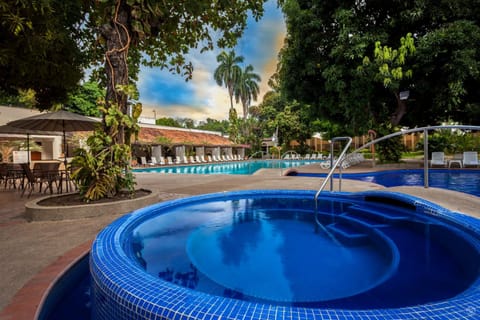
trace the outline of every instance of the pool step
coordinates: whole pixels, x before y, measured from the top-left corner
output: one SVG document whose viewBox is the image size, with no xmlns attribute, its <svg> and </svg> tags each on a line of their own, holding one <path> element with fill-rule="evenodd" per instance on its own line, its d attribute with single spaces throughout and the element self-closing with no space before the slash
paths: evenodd
<svg viewBox="0 0 480 320">
<path fill-rule="evenodd" d="M 408 216 L 404 214 L 390 210 L 381 211 L 374 209 L 355 205 L 349 207 L 343 215 L 354 219 L 359 220 L 373 227 L 383 227 L 400 223 L 408 220 Z"/>
<path fill-rule="evenodd" d="M 344 245 L 353 246 L 357 246 L 366 243 L 368 236 L 363 232 L 354 227 L 350 224 L 342 222 L 338 222 L 327 225 L 326 227 L 331 234 Z"/>
</svg>

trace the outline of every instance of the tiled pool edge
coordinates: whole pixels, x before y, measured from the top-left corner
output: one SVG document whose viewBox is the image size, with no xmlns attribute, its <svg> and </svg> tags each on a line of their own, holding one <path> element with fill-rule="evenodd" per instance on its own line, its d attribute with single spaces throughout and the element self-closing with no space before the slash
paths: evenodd
<svg viewBox="0 0 480 320">
<path fill-rule="evenodd" d="M 320 309 L 276 306 L 246 302 L 204 294 L 179 287 L 147 274 L 138 266 L 134 266 L 123 250 L 122 239 L 126 233 L 140 222 L 134 220 L 139 215 L 143 215 L 141 222 L 153 215 L 157 215 L 151 207 L 139 210 L 118 220 L 104 230 L 93 244 L 92 252 L 101 256 L 100 260 L 91 261 L 91 269 L 94 285 L 94 304 L 100 307 L 96 315 L 97 319 L 108 319 L 112 316 L 116 319 L 131 319 L 133 308 L 138 319 L 239 319 L 407 319 L 434 319 L 473 318 L 480 313 L 480 309 L 477 305 L 480 298 L 479 281 L 464 293 L 450 300 L 412 307 L 395 309 L 363 310 Z M 362 192 L 358 196 L 373 195 L 383 195 L 416 205 L 423 214 L 437 214 L 457 222 L 478 233 L 480 224 L 479 220 L 466 216 L 458 215 L 433 203 L 412 196 L 387 192 Z M 247 192 L 246 191 L 210 194 L 172 201 L 152 206 L 156 209 L 160 209 L 193 201 L 198 201 L 221 197 L 224 194 L 250 194 L 263 195 L 274 194 L 297 195 L 304 194 L 313 195 L 314 191 L 256 190 Z M 121 305 L 117 309 L 101 308 L 113 301 Z M 132 277 L 128 279 L 120 273 L 126 269 L 131 273 Z M 122 226 L 124 222 L 132 222 L 132 225 Z M 333 197 L 343 193 L 335 193 Z M 142 289 L 135 288 L 138 284 Z"/>
</svg>

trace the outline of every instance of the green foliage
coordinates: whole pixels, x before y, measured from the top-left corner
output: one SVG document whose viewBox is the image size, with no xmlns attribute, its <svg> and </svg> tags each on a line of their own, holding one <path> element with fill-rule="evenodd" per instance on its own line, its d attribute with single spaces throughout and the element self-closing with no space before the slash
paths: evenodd
<svg viewBox="0 0 480 320">
<path fill-rule="evenodd" d="M 31 89 L 25 90 L 20 88 L 18 91 L 12 94 L 7 93 L 3 91 L 0 91 L 0 105 L 12 105 L 22 107 L 30 108 L 34 108 L 37 104 L 35 96 L 35 91 Z"/>
<path fill-rule="evenodd" d="M 429 33 L 418 41 L 417 66 L 415 73 L 418 77 L 417 86 L 419 93 L 417 99 L 420 106 L 431 106 L 428 110 L 428 114 L 424 116 L 429 118 L 431 123 L 438 123 L 450 119 L 467 124 L 476 124 L 475 120 L 480 118 L 480 95 L 478 89 L 480 81 L 480 49 L 477 44 L 480 43 L 480 28 L 478 20 L 460 20 L 447 23 Z"/>
<path fill-rule="evenodd" d="M 454 0 L 446 2 L 429 0 L 425 1 L 391 1 L 388 6 L 381 2 L 372 0 L 343 2 L 282 0 L 280 4 L 285 15 L 287 27 L 287 34 L 284 48 L 282 48 L 275 78 L 285 99 L 301 101 L 312 108 L 311 120 L 328 120 L 346 133 L 361 134 L 386 121 L 412 127 L 436 123 L 450 118 L 467 124 L 480 117 L 480 95 L 478 89 L 480 82 L 480 51 L 478 45 L 480 38 L 479 16 L 480 8 L 476 0 Z M 399 101 L 398 91 L 410 90 L 410 100 Z"/>
<path fill-rule="evenodd" d="M 450 154 L 461 153 L 465 151 L 469 151 L 480 150 L 480 137 L 456 129 L 447 129 L 443 130 L 439 130 L 429 133 L 428 140 L 428 148 L 430 156 L 432 152 L 443 152 Z M 423 150 L 424 144 L 424 139 L 421 139 L 417 144 L 417 149 Z"/>
<path fill-rule="evenodd" d="M 88 138 L 87 143 L 88 149 L 77 149 L 71 165 L 74 170 L 72 174 L 72 178 L 76 183 L 83 198 L 87 202 L 98 200 L 107 197 L 111 197 L 123 190 L 133 193 L 135 184 L 133 175 L 129 169 L 129 163 L 125 161 L 130 156 L 130 147 L 127 145 L 112 145 L 110 136 L 103 131 L 97 130 L 93 135 Z"/>
<path fill-rule="evenodd" d="M 389 88 L 395 92 L 398 92 L 402 80 L 406 78 L 412 78 L 413 72 L 411 68 L 404 70 L 407 58 L 415 53 L 416 50 L 413 37 L 411 33 L 407 33 L 406 37 L 401 37 L 400 41 L 401 45 L 398 49 L 394 49 L 388 46 L 382 46 L 380 41 L 375 42 L 374 56 L 374 60 L 371 62 L 367 55 L 364 57 L 362 66 L 357 67 L 359 71 L 363 71 L 363 67 L 369 67 L 372 63 L 376 71 L 374 78 L 379 82 L 383 83 L 384 87 Z"/>
<path fill-rule="evenodd" d="M 28 90 L 33 89 L 36 94 L 36 107 L 40 109 L 49 109 L 53 103 L 65 101 L 68 92 L 75 88 L 78 82 L 83 76 L 83 67 L 86 62 L 85 56 L 81 49 L 78 41 L 83 31 L 79 26 L 83 19 L 82 1 L 66 1 L 58 0 L 28 1 L 20 0 L 18 1 L 5 1 L 0 4 L 0 89 L 11 95 L 18 95 L 18 89 Z"/>
<path fill-rule="evenodd" d="M 165 117 L 161 118 L 157 118 L 156 120 L 156 124 L 159 125 L 173 127 L 182 127 L 182 126 L 176 119 Z"/>
<path fill-rule="evenodd" d="M 99 100 L 102 100 L 105 96 L 105 91 L 100 88 L 97 83 L 93 82 L 87 82 L 80 86 L 73 92 L 68 95 L 68 100 L 64 104 L 65 110 L 84 115 L 91 116 L 100 117 L 100 111 L 97 106 Z"/>
<path fill-rule="evenodd" d="M 396 163 L 400 161 L 402 153 L 404 148 L 400 136 L 398 136 L 380 142 L 376 144 L 376 151 L 378 154 L 378 158 L 381 163 L 388 163 L 392 162 Z M 389 123 L 385 123 L 378 127 L 376 131 L 377 133 L 377 138 L 379 138 L 395 132 L 395 128 Z"/>
<path fill-rule="evenodd" d="M 252 65 L 248 65 L 241 71 L 239 77 L 236 81 L 234 85 L 234 89 L 235 99 L 237 103 L 241 102 L 243 109 L 243 118 L 246 119 L 248 114 L 248 109 L 250 105 L 252 100 L 256 102 L 259 91 L 259 87 L 257 82 L 262 81 L 259 75 L 253 72 L 254 69 Z"/>
<path fill-rule="evenodd" d="M 235 108 L 230 108 L 229 113 L 229 128 L 228 130 L 229 138 L 232 142 L 237 143 L 238 143 L 240 139 L 239 134 L 240 136 L 240 122 L 238 118 L 237 113 Z"/>
<path fill-rule="evenodd" d="M 102 112 L 104 119 L 104 127 L 94 131 L 94 134 L 87 139 L 87 149 L 77 149 L 71 166 L 75 169 L 71 177 L 76 182 L 83 199 L 88 202 L 98 200 L 105 197 L 111 197 L 121 191 L 126 191 L 133 194 L 135 183 L 134 177 L 131 171 L 130 162 L 131 155 L 130 140 L 131 136 L 137 134 L 139 130 L 137 122 L 138 117 L 141 113 L 141 103 L 132 103 L 132 116 L 123 113 L 118 105 L 114 104 L 106 105 L 105 101 L 99 100 L 98 109 Z M 123 129 L 126 143 L 118 143 L 117 139 Z M 130 94 L 135 94 L 133 89 L 127 86 L 118 88 Z"/>
<path fill-rule="evenodd" d="M 181 127 L 189 129 L 191 129 L 195 128 L 195 121 L 193 119 L 189 118 L 178 118 L 177 120 L 181 126 Z"/>
<path fill-rule="evenodd" d="M 222 51 L 217 57 L 218 66 L 214 72 L 214 78 L 216 82 L 219 86 L 224 86 L 227 88 L 230 100 L 230 109 L 233 109 L 233 97 L 235 93 L 235 88 L 240 78 L 242 73 L 242 69 L 237 65 L 243 62 L 244 59 L 243 56 L 236 56 L 233 50 L 229 52 Z"/>
<path fill-rule="evenodd" d="M 205 122 L 200 122 L 197 126 L 198 129 L 211 131 L 215 131 L 224 133 L 228 132 L 229 124 L 228 120 L 224 120 L 220 121 L 215 119 L 209 118 L 207 118 Z"/>
<path fill-rule="evenodd" d="M 172 140 L 166 137 L 162 136 L 157 136 L 155 140 L 157 143 L 165 146 L 166 145 L 172 145 Z"/>
<path fill-rule="evenodd" d="M 289 145 L 291 141 L 296 139 L 299 135 L 301 126 L 299 114 L 295 112 L 295 108 L 299 105 L 296 101 L 291 104 L 286 106 L 283 111 L 278 113 L 275 118 L 268 123 L 268 125 L 272 130 L 278 127 L 278 134 L 279 144 Z"/>
</svg>

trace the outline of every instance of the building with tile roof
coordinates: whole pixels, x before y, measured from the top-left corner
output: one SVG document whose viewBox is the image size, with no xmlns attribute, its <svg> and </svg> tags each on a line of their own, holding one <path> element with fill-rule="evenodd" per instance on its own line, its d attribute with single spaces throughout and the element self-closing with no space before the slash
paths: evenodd
<svg viewBox="0 0 480 320">
<path fill-rule="evenodd" d="M 146 158 L 153 156 L 157 158 L 169 156 L 174 158 L 193 155 L 204 156 L 238 155 L 243 158 L 245 157 L 245 150 L 250 147 L 247 145 L 237 145 L 232 143 L 228 138 L 223 136 L 220 132 L 160 126 L 145 124 L 140 124 L 140 130 L 137 141 L 133 145 L 134 155 L 138 157 L 145 156 Z"/>
</svg>

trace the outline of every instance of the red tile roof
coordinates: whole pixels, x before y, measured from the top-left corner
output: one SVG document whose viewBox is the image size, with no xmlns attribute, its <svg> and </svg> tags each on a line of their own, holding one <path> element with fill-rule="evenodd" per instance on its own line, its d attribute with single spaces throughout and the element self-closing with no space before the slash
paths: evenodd
<svg viewBox="0 0 480 320">
<path fill-rule="evenodd" d="M 234 145 L 229 139 L 219 135 L 195 131 L 197 130 L 181 130 L 145 127 L 141 127 L 138 137 L 138 142 L 145 144 L 163 144 L 167 143 L 175 145 L 184 144 L 195 145 L 230 146 Z"/>
</svg>

